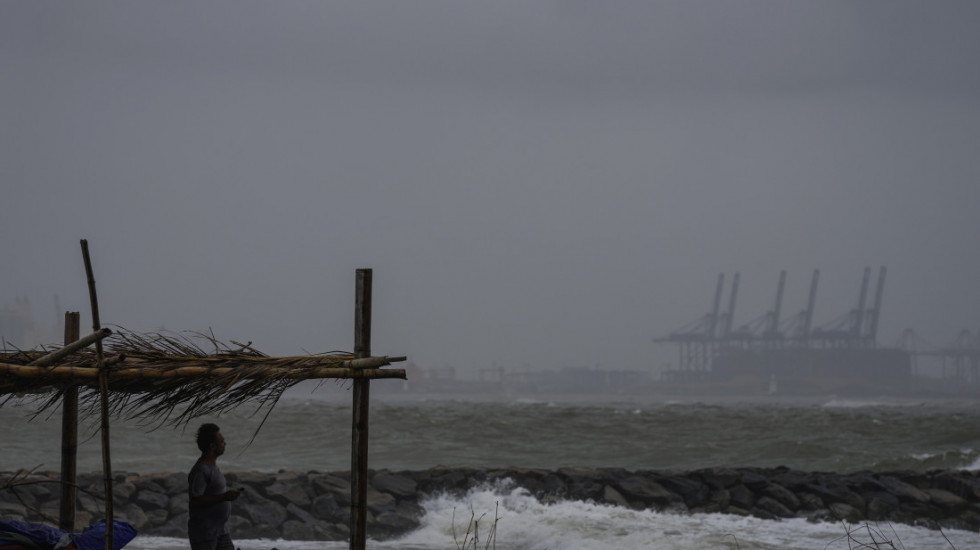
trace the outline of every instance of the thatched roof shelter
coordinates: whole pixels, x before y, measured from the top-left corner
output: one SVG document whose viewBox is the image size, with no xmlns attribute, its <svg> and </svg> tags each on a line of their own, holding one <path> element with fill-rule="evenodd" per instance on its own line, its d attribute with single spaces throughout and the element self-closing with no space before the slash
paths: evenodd
<svg viewBox="0 0 980 550">
<path fill-rule="evenodd" d="M 173 334 L 156 333 L 142 334 L 117 327 L 103 342 L 111 398 L 110 407 L 114 415 L 143 421 L 181 424 L 201 416 L 215 414 L 247 404 L 270 410 L 285 390 L 303 380 L 320 379 L 355 379 L 406 378 L 404 369 L 382 369 L 394 362 L 403 361 L 404 357 L 377 357 L 355 358 L 352 353 L 337 351 L 324 354 L 286 357 L 270 357 L 249 344 L 220 342 L 213 335 L 196 332 Z M 0 407 L 13 396 L 34 395 L 38 403 L 37 412 L 41 413 L 60 405 L 64 391 L 71 387 L 81 388 L 80 412 L 98 416 L 99 369 L 95 350 L 86 347 L 48 367 L 34 364 L 55 350 L 44 348 L 27 351 L 16 350 L 0 352 Z"/>
</svg>

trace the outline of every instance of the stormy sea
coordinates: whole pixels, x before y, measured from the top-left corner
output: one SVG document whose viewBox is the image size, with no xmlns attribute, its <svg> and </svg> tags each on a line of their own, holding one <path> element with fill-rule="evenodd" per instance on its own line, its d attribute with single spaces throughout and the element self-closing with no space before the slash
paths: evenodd
<svg viewBox="0 0 980 550">
<path fill-rule="evenodd" d="M 414 395 L 374 392 L 370 420 L 370 468 L 381 470 L 421 470 L 437 466 L 487 468 L 511 466 L 546 469 L 581 466 L 638 470 L 686 470 L 715 467 L 778 467 L 824 472 L 962 470 L 980 470 L 980 402 L 900 398 L 789 397 L 598 396 Z M 476 548 L 525 549 L 814 549 L 855 547 L 840 523 L 796 519 L 768 520 L 720 513 L 678 514 L 626 508 L 575 500 L 540 501 L 519 488 L 496 485 L 472 490 L 461 496 L 434 496 L 424 502 L 420 529 L 392 540 L 370 542 L 369 547 L 394 549 L 459 549 L 460 533 L 453 534 L 453 521 L 473 514 L 497 517 L 495 538 L 480 540 Z M 351 438 L 351 391 L 344 385 L 330 384 L 290 389 L 269 414 L 245 406 L 216 418 L 201 419 L 218 423 L 229 445 L 218 463 L 225 472 L 338 471 L 349 469 Z M 197 422 L 186 427 L 144 426 L 134 421 L 117 421 L 111 425 L 113 471 L 144 473 L 181 472 L 188 470 L 198 455 L 193 439 Z M 0 472 L 22 469 L 57 470 L 60 464 L 60 413 L 33 418 L 29 399 L 0 406 Z M 980 534 L 959 530 L 937 530 L 901 524 L 874 524 L 897 548 L 980 548 Z M 80 426 L 79 472 L 94 472 L 102 469 L 99 437 L 92 421 Z M 236 539 L 242 550 L 347 548 L 344 542 Z M 127 548 L 153 550 L 174 550 L 188 546 L 181 538 L 139 535 Z"/>
</svg>

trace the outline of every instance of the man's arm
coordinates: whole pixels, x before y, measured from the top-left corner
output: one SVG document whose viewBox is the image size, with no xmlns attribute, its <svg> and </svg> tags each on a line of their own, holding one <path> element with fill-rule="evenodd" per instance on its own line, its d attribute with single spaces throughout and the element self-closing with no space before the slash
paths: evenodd
<svg viewBox="0 0 980 550">
<path fill-rule="evenodd" d="M 193 496 L 189 498 L 189 507 L 205 507 L 225 501 L 233 501 L 237 499 L 243 491 L 243 489 L 238 489 L 236 490 L 230 490 L 221 494 Z"/>
</svg>

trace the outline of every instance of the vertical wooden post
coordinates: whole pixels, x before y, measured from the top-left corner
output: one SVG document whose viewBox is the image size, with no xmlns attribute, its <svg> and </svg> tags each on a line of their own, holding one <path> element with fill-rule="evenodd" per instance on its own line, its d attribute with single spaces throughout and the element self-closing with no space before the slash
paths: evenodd
<svg viewBox="0 0 980 550">
<path fill-rule="evenodd" d="M 63 400 L 63 410 L 61 460 L 61 495 L 59 519 L 59 528 L 70 532 L 74 531 L 76 504 L 78 401 L 78 387 L 73 384 L 65 389 Z M 80 336 L 80 314 L 76 312 L 65 312 L 64 344 L 67 345 L 78 340 Z"/>
<path fill-rule="evenodd" d="M 351 464 L 351 523 L 350 550 L 364 550 L 366 543 L 367 485 L 368 461 L 368 438 L 370 379 L 355 379 L 353 383 L 352 459 Z M 371 357 L 371 323 L 372 269 L 356 269 L 355 334 L 354 358 Z"/>
<path fill-rule="evenodd" d="M 105 519 L 106 523 L 105 542 L 105 550 L 113 550 L 114 527 L 111 459 L 110 458 L 110 445 L 108 401 L 108 375 L 104 360 L 101 340 L 97 340 L 95 344 L 96 349 L 100 391 L 102 450 L 105 496 Z M 82 250 L 88 284 L 93 320 L 93 331 L 97 333 L 100 329 L 100 322 L 95 282 L 89 254 L 87 240 L 82 239 L 80 243 Z"/>
</svg>

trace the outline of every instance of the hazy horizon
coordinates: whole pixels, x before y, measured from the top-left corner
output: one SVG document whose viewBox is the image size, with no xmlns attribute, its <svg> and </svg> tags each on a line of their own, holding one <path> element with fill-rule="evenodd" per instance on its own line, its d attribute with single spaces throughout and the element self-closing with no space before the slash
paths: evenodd
<svg viewBox="0 0 980 550">
<path fill-rule="evenodd" d="M 274 4 L 250 1 L 201 3 L 9 2 L 0 6 L 0 244 L 0 308 L 29 297 L 37 322 L 54 325 L 64 310 L 80 311 L 89 326 L 89 304 L 78 239 L 89 239 L 103 322 L 139 331 L 213 330 L 218 339 L 248 341 L 274 356 L 352 348 L 354 271 L 374 268 L 373 350 L 430 366 L 661 368 L 672 358 L 651 342 L 709 312 L 718 273 L 742 274 L 735 326 L 772 310 L 780 270 L 787 270 L 783 318 L 804 309 L 812 270 L 821 269 L 814 324 L 826 323 L 856 307 L 863 269 L 889 268 L 877 341 L 890 346 L 909 327 L 936 345 L 951 341 L 962 328 L 980 333 L 980 259 L 975 252 L 980 198 L 980 34 L 980 4 L 969 2 L 565 2 L 295 2 Z"/>
</svg>

